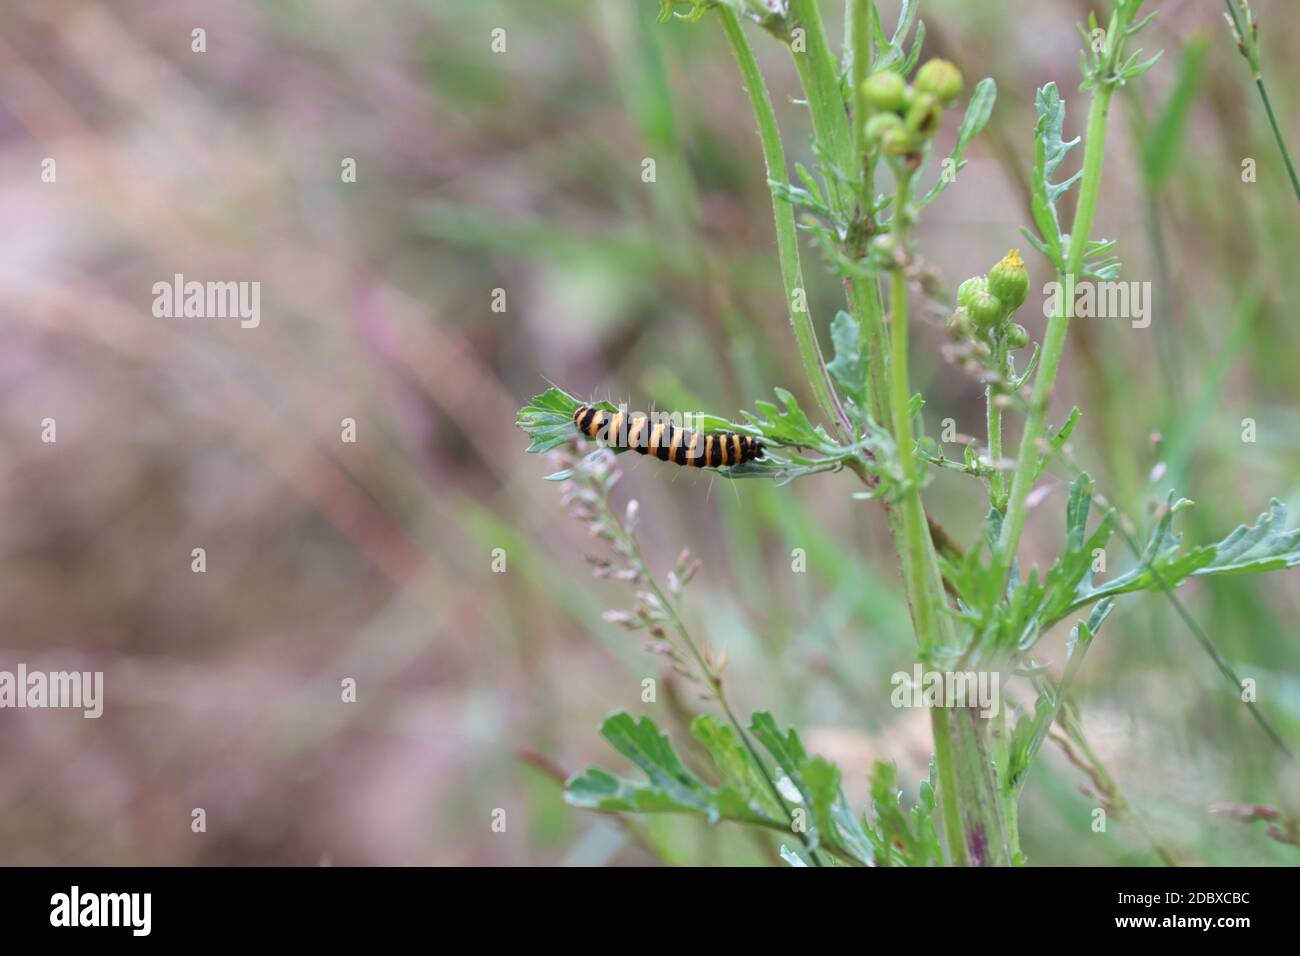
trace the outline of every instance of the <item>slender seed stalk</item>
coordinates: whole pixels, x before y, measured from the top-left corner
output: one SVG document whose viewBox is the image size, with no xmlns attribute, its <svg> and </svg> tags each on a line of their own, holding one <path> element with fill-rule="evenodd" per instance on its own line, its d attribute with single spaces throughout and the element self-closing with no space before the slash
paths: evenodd
<svg viewBox="0 0 1300 956">
<path fill-rule="evenodd" d="M 642 582 L 648 586 L 667 613 L 679 637 L 699 668 L 700 674 L 708 683 L 719 705 L 757 767 L 766 785 L 788 819 L 791 815 L 790 808 L 752 742 L 746 729 L 736 716 L 730 705 L 720 673 L 706 659 L 678 614 L 675 603 L 661 588 L 649 571 L 636 538 L 625 530 L 628 560 Z M 797 833 L 814 866 L 822 866 L 821 860 L 806 833 L 799 831 L 792 831 Z M 622 524 L 610 508 L 607 499 L 601 497 L 600 505 L 607 521 L 621 528 Z"/>
<path fill-rule="evenodd" d="M 1278 123 L 1267 91 L 1259 61 L 1258 43 L 1252 22 L 1242 23 L 1231 0 L 1225 0 L 1229 18 L 1243 54 L 1247 60 L 1255 83 L 1260 94 L 1275 140 L 1282 155 L 1294 192 L 1300 201 L 1300 181 Z"/>
<path fill-rule="evenodd" d="M 1300 199 L 1300 181 L 1284 140 L 1265 85 L 1261 75 L 1256 74 L 1255 82 L 1260 94 L 1275 139 L 1281 152 L 1294 190 L 1299 201 Z"/>
</svg>

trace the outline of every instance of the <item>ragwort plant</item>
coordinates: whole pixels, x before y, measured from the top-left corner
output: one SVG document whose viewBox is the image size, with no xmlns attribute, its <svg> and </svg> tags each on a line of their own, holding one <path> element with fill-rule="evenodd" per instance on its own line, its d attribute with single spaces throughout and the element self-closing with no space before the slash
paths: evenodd
<svg viewBox="0 0 1300 956">
<path fill-rule="evenodd" d="M 1129 809 L 1083 736 L 1069 688 L 1119 596 L 1152 590 L 1177 603 L 1174 588 L 1191 577 L 1274 570 L 1300 565 L 1300 531 L 1286 530 L 1284 509 L 1276 500 L 1253 526 L 1241 526 L 1219 542 L 1184 549 L 1173 523 L 1191 501 L 1169 497 L 1144 546 L 1069 457 L 1066 441 L 1082 417 L 1077 408 L 1053 425 L 1050 405 L 1070 326 L 1071 306 L 1061 295 L 1038 348 L 1014 317 L 1028 297 L 1028 277 L 1018 249 L 958 288 L 946 357 L 985 383 L 986 431 L 983 449 L 968 447 L 963 460 L 949 460 L 924 430 L 922 397 L 909 386 L 908 361 L 935 361 L 909 352 L 910 298 L 934 285 L 912 242 L 912 227 L 955 178 L 927 173 L 931 142 L 966 87 L 958 69 L 941 59 L 919 63 L 925 31 L 914 0 L 904 0 L 896 29 L 887 34 L 872 0 L 847 0 L 844 53 L 832 55 L 816 0 L 662 0 L 662 19 L 714 20 L 728 39 L 751 103 L 772 195 L 779 261 L 794 338 L 822 423 L 804 411 L 789 391 L 776 388 L 779 404 L 759 401 L 741 423 L 705 416 L 704 434 L 732 431 L 762 440 L 766 456 L 720 472 L 727 477 L 788 480 L 849 470 L 865 485 L 854 497 L 875 499 L 887 511 L 922 666 L 939 672 L 988 671 L 1028 684 L 1034 707 L 987 716 L 973 705 L 929 707 L 934 746 L 930 775 L 904 813 L 892 765 L 876 765 L 870 809 L 859 814 L 848 806 L 835 765 L 805 751 L 798 734 L 761 711 L 742 724 L 725 696 L 723 658 L 692 638 L 678 607 L 694 565 L 684 556 L 663 586 L 656 583 L 635 541 L 634 507 L 620 520 L 608 502 L 618 447 L 602 448 L 549 477 L 567 482 L 566 498 L 618 558 L 595 560 L 598 574 L 627 580 L 639 590 L 634 609 L 609 614 L 610 621 L 649 634 L 647 649 L 664 655 L 722 716 L 698 715 L 691 733 L 716 764 L 717 786 L 690 772 L 654 721 L 619 713 L 604 722 L 603 736 L 646 775 L 634 782 L 594 767 L 569 779 L 565 798 L 575 806 L 631 813 L 687 813 L 789 833 L 782 855 L 791 865 L 1009 865 L 1022 863 L 1017 805 L 1029 767 L 1050 737 L 1086 772 L 1111 810 Z M 1137 17 L 1144 0 L 1113 0 L 1104 29 L 1093 16 L 1083 28 L 1082 88 L 1089 101 L 1080 168 L 1071 176 L 1059 171 L 1081 139 L 1063 140 L 1065 102 L 1050 82 L 1037 92 L 1030 245 L 1048 260 L 1060 283 L 1116 279 L 1121 268 L 1114 242 L 1092 238 L 1112 96 L 1159 61 L 1131 47 L 1151 16 Z M 746 22 L 790 50 L 812 121 L 815 167 L 796 165 L 791 182 L 772 103 L 743 27 Z M 1064 510 L 1065 549 L 1045 571 L 1022 569 L 1017 558 L 1034 485 L 1052 465 L 1074 472 Z M 982 484 L 988 514 L 978 540 L 960 548 L 929 515 L 923 493 L 934 468 L 950 468 Z M 829 324 L 834 356 L 825 362 L 807 305 L 797 235 L 805 230 L 845 287 L 846 303 Z M 553 450 L 580 438 L 572 418 L 578 399 L 552 386 L 518 414 L 535 453 Z M 945 172 L 957 172 L 996 104 L 992 78 L 981 80 L 969 94 Z M 1092 558 L 1118 530 L 1133 547 L 1134 566 L 1100 583 L 1093 581 Z M 1035 658 L 1035 647 L 1051 627 L 1073 620 L 1062 674 L 1056 678 Z M 1059 200 L 1077 187 L 1075 213 L 1065 223 Z M 1018 424 L 1019 439 L 1008 442 L 1006 424 Z"/>
</svg>

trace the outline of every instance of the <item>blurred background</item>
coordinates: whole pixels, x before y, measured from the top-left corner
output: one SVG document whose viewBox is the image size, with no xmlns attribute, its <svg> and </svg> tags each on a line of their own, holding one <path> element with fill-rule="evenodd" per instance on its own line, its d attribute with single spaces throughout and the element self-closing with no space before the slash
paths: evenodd
<svg viewBox="0 0 1300 956">
<path fill-rule="evenodd" d="M 779 385 L 807 398 L 785 315 L 765 175 L 746 97 L 716 19 L 658 24 L 655 0 L 166 3 L 15 0 L 0 10 L 0 455 L 0 668 L 103 670 L 107 701 L 98 721 L 74 711 L 0 710 L 0 864 L 583 864 L 772 862 L 768 840 L 679 818 L 621 823 L 564 805 L 559 778 L 592 762 L 627 771 L 595 731 L 613 709 L 650 713 L 679 739 L 697 701 L 601 612 L 631 604 L 628 586 L 592 578 L 582 556 L 601 549 L 566 512 L 513 416 L 549 379 L 579 396 L 733 417 Z M 1153 504 L 1173 488 L 1198 502 L 1183 524 L 1189 541 L 1215 541 L 1279 497 L 1300 516 L 1297 207 L 1255 90 L 1215 1 L 1163 0 L 1142 45 L 1166 56 L 1113 110 L 1097 233 L 1118 240 L 1126 278 L 1153 283 L 1151 328 L 1100 318 L 1073 323 L 1053 420 L 1081 406 L 1073 456 L 1146 533 Z M 685 546 L 704 562 L 684 604 L 692 628 L 730 656 L 730 692 L 740 712 L 766 707 L 842 768 L 856 807 L 872 760 L 895 760 L 911 794 L 931 747 L 925 714 L 889 707 L 889 674 L 911 668 L 913 643 L 884 517 L 845 473 L 778 488 L 625 459 L 614 501 L 639 500 L 646 557 L 662 574 Z M 1134 810 L 1094 834 L 1092 782 L 1049 746 L 1023 798 L 1022 843 L 1032 864 L 1156 863 L 1156 845 L 1188 863 L 1295 863 L 1296 851 L 1208 810 L 1222 800 L 1287 805 L 1299 781 L 1162 598 L 1123 599 L 1089 656 L 1077 687 L 1090 741 Z M 1024 242 L 1035 88 L 1054 79 L 1067 99 L 1067 136 L 1080 131 L 1087 101 L 1077 90 L 1082 2 L 924 2 L 925 55 L 954 59 L 968 80 L 997 79 L 998 107 L 955 184 L 925 214 L 915 236 L 948 289 Z M 1299 571 L 1191 584 L 1179 593 L 1293 747 L 1300 741 Z M 915 334 L 913 373 L 932 435 L 947 416 L 969 435 L 982 432 L 982 388 L 943 360 L 940 309 Z M 1287 0 L 1257 0 L 1266 73 L 1285 134 L 1300 145 L 1299 22 Z M 261 321 L 155 318 L 152 285 L 186 279 L 261 282 Z M 792 161 L 811 163 L 809 123 L 785 49 L 753 30 Z M 985 496 L 970 480 L 941 473 L 926 494 L 931 510 L 966 543 L 979 529 Z M 1029 523 L 1026 555 L 1044 565 L 1060 545 L 1065 474 L 1053 473 Z M 842 292 L 809 247 L 803 264 L 823 341 Z M 643 678 L 666 680 L 659 704 L 641 704 Z M 1051 278 L 1042 257 L 1026 252 L 1035 289 Z M 806 549 L 808 573 L 791 574 L 791 549 Z M 1043 644 L 1044 663 L 1060 666 L 1061 641 Z M 937 149 L 949 149 L 958 120 L 950 115 Z M 838 43 L 842 6 L 823 11 Z M 1242 183 L 1242 159 L 1254 158 L 1258 181 Z M 1242 419 L 1257 422 L 1257 442 L 1242 442 Z M 1116 538 L 1111 571 L 1129 564 Z"/>
</svg>

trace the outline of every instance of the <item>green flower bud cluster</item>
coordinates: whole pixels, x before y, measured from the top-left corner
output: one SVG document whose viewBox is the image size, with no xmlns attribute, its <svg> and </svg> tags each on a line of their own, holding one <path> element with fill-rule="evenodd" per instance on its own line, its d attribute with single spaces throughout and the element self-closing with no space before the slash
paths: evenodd
<svg viewBox="0 0 1300 956">
<path fill-rule="evenodd" d="M 1029 277 L 1018 249 L 1013 249 L 991 269 L 987 276 L 972 277 L 960 284 L 957 295 L 957 309 L 948 324 L 949 334 L 958 341 L 977 337 L 990 344 L 1000 339 L 1011 349 L 1025 348 L 1029 343 L 1029 335 L 1024 327 L 1011 321 L 1012 316 L 1028 297 Z"/>
<path fill-rule="evenodd" d="M 869 113 L 864 128 L 865 144 L 870 151 L 882 151 L 886 156 L 900 156 L 916 153 L 938 128 L 944 108 L 952 103 L 961 92 L 963 81 L 960 71 L 950 62 L 938 58 L 927 62 L 918 70 L 913 85 L 908 85 L 903 76 L 889 69 L 877 71 L 862 82 L 859 93 Z"/>
</svg>

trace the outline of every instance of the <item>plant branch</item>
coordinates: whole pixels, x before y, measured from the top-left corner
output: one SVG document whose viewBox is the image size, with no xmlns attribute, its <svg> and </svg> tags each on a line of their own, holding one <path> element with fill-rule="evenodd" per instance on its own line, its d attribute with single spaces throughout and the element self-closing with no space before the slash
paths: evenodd
<svg viewBox="0 0 1300 956">
<path fill-rule="evenodd" d="M 1025 521 L 1028 497 L 1038 473 L 1046 418 L 1062 355 L 1073 304 L 1061 295 L 1059 307 L 1049 321 L 1012 479 L 1006 514 L 994 552 L 995 566 L 1004 580 L 1010 572 L 1010 567 L 1018 548 Z M 1097 204 L 1103 163 L 1106 127 L 1113 88 L 1110 84 L 1100 84 L 1094 88 L 1087 125 L 1082 180 L 1063 273 L 1058 276 L 1064 288 L 1073 288 L 1072 281 L 1080 275 Z"/>
<path fill-rule="evenodd" d="M 773 193 L 772 199 L 778 250 L 789 315 L 801 361 L 815 397 L 824 414 L 851 435 L 852 428 L 837 398 L 822 354 L 809 308 L 801 267 L 793 208 L 789 202 Z M 734 13 L 724 6 L 719 6 L 718 13 L 738 64 L 754 112 L 769 182 L 788 183 L 783 147 L 770 96 L 750 46 Z"/>
<path fill-rule="evenodd" d="M 1283 158 L 1295 194 L 1300 200 L 1300 181 L 1278 124 L 1263 77 L 1259 61 L 1257 30 L 1248 6 L 1243 5 L 1249 22 L 1243 24 L 1238 16 L 1238 11 L 1230 0 L 1225 0 L 1229 18 L 1241 52 L 1248 62 L 1252 76 L 1262 99 L 1273 134 Z"/>
</svg>

